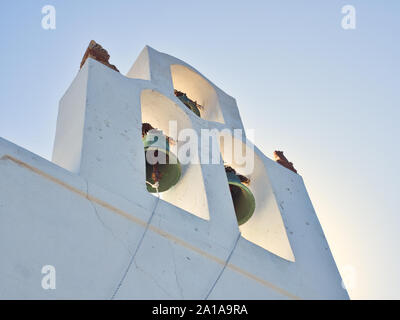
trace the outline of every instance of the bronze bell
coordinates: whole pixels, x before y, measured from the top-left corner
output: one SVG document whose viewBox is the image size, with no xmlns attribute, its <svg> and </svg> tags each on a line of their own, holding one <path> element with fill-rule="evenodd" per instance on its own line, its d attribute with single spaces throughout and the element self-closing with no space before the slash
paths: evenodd
<svg viewBox="0 0 400 320">
<path fill-rule="evenodd" d="M 240 226 L 249 220 L 253 214 L 255 210 L 255 200 L 254 196 L 250 190 L 243 182 L 247 180 L 249 183 L 249 180 L 243 176 L 237 175 L 234 169 L 230 167 L 225 167 L 226 173 L 231 194 L 238 223 Z"/>
<path fill-rule="evenodd" d="M 147 190 L 152 193 L 157 192 L 157 190 L 154 186 L 157 182 L 159 183 L 158 192 L 161 192 L 168 190 L 179 181 L 181 174 L 181 166 L 177 158 L 169 149 L 169 140 L 161 131 L 154 129 L 144 131 L 143 136 L 146 164 L 146 172 Z M 153 163 L 149 163 L 148 158 L 154 155 L 157 158 L 165 161 Z M 148 155 L 149 151 L 153 154 Z M 147 124 L 143 124 L 144 128 Z"/>
</svg>

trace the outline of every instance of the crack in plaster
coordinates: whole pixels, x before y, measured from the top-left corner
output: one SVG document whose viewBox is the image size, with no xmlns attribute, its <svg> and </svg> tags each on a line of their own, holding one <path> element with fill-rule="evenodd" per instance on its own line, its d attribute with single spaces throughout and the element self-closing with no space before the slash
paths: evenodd
<svg viewBox="0 0 400 320">
<path fill-rule="evenodd" d="M 174 267 L 174 271 L 176 283 L 178 288 L 180 292 L 181 298 L 184 299 L 183 290 L 178 279 L 177 271 L 177 267 L 175 259 L 177 259 L 176 258 L 173 247 L 172 248 L 172 244 L 169 240 L 168 243 L 171 249 L 172 253 Z"/>
<path fill-rule="evenodd" d="M 135 268 L 139 270 L 143 273 L 155 283 L 157 287 L 158 287 L 168 296 L 172 298 L 174 297 L 162 286 L 158 282 L 158 280 L 149 273 L 147 272 L 142 268 L 138 266 L 136 261 L 134 261 Z"/>
<path fill-rule="evenodd" d="M 126 249 L 129 254 L 132 254 L 131 250 L 129 248 L 123 241 L 123 240 L 116 236 L 112 229 L 108 226 L 105 223 L 101 218 L 95 205 L 91 199 L 90 201 L 89 194 L 89 184 L 87 180 L 85 180 L 86 184 L 86 198 L 89 202 L 94 210 L 96 216 L 98 220 L 102 225 L 104 228 L 110 232 L 114 239 L 121 243 L 125 249 Z"/>
<path fill-rule="evenodd" d="M 118 292 L 124 281 L 133 263 L 136 265 L 135 260 L 136 255 L 140 248 L 151 222 L 159 202 L 160 198 L 160 196 L 158 192 L 157 193 L 157 200 L 153 210 L 146 224 L 145 229 L 132 256 L 128 265 L 112 296 L 111 295 L 111 300 L 113 300 Z"/>
<path fill-rule="evenodd" d="M 211 287 L 209 291 L 205 297 L 204 300 L 207 300 L 210 295 L 214 289 L 217 283 L 221 277 L 225 270 L 227 266 L 232 255 L 236 248 L 240 238 L 241 238 L 241 233 L 239 232 L 238 236 L 235 241 L 234 245 L 223 266 L 220 272 L 215 281 Z"/>
</svg>

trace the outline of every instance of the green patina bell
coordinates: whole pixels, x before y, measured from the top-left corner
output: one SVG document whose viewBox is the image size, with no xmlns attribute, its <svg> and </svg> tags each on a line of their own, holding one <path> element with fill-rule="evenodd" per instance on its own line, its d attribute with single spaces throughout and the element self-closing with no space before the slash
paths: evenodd
<svg viewBox="0 0 400 320">
<path fill-rule="evenodd" d="M 233 172 L 226 171 L 227 176 L 229 185 L 232 198 L 237 219 L 239 225 L 241 225 L 248 221 L 254 212 L 255 208 L 255 199 L 252 193 L 248 187 L 243 184 L 238 176 Z"/>
<path fill-rule="evenodd" d="M 143 140 L 146 160 L 146 181 L 153 185 L 158 181 L 159 185 L 158 188 L 158 192 L 162 192 L 169 189 L 179 181 L 181 174 L 181 167 L 177 158 L 169 149 L 169 142 L 166 136 L 160 131 L 152 129 L 143 136 Z M 157 192 L 157 189 L 147 183 L 147 190 L 152 193 Z M 153 162 L 149 163 L 149 159 L 154 157 L 160 160 L 153 164 Z M 152 154 L 148 155 L 149 151 Z"/>
<path fill-rule="evenodd" d="M 186 94 L 179 91 L 175 91 L 175 94 L 186 106 L 187 107 L 199 117 L 201 117 L 200 115 L 200 111 L 198 107 L 197 103 L 188 98 Z"/>
</svg>

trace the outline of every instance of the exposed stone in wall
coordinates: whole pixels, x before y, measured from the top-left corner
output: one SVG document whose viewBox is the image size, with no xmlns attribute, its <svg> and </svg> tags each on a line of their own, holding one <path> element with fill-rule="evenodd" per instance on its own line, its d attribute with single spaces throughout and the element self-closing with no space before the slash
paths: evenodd
<svg viewBox="0 0 400 320">
<path fill-rule="evenodd" d="M 98 44 L 93 40 L 91 40 L 87 49 L 84 55 L 80 65 L 80 69 L 84 65 L 85 61 L 90 57 L 112 69 L 118 72 L 120 71 L 115 67 L 115 65 L 110 64 L 109 61 L 110 56 L 107 51 L 102 46 Z"/>
<path fill-rule="evenodd" d="M 297 173 L 297 171 L 294 167 L 292 162 L 289 162 L 285 156 L 283 155 L 283 151 L 274 151 L 274 158 L 276 162 L 277 162 L 286 168 L 296 173 Z"/>
</svg>

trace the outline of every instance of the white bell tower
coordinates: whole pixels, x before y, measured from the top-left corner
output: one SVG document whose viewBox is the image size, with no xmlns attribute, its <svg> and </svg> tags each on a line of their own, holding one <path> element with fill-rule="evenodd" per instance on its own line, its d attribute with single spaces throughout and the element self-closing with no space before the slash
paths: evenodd
<svg viewBox="0 0 400 320">
<path fill-rule="evenodd" d="M 94 42 L 90 43 L 78 74 L 60 101 L 52 163 L 0 138 L 0 141 L 0 208 L 0 254 L 8 258 L 0 266 L 0 298 L 142 299 L 349 299 L 341 284 L 341 278 L 303 182 L 301 176 L 281 165 L 285 163 L 278 155 L 278 162 L 269 159 L 243 135 L 239 137 L 232 134 L 231 139 L 254 159 L 253 170 L 245 176 L 250 180 L 248 187 L 255 200 L 255 211 L 245 223 L 238 225 L 223 161 L 229 157 L 218 144 L 221 162 L 207 164 L 201 162 L 202 144 L 198 146 L 198 162 L 182 164 L 180 179 L 172 188 L 156 197 L 148 192 L 146 186 L 145 157 L 142 136 L 142 123 L 149 123 L 168 136 L 176 136 L 169 123 L 176 122 L 176 134 L 188 128 L 200 137 L 203 129 L 231 132 L 235 129 L 244 129 L 235 99 L 222 91 L 198 71 L 183 61 L 145 46 L 126 76 L 119 73 L 116 67 L 108 63 L 108 53 Z M 37 271 L 45 264 L 52 264 L 57 271 L 57 289 L 45 291 L 36 283 Z M 200 117 L 190 110 L 175 93 L 177 89 L 202 106 Z M 244 164 L 232 161 L 228 164 L 239 173 L 244 169 Z M 185 143 L 177 139 L 177 150 Z"/>
</svg>

